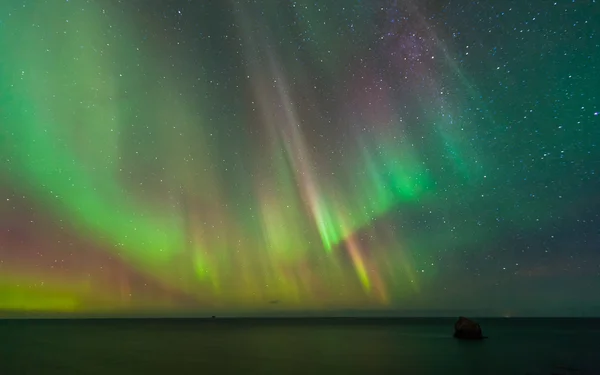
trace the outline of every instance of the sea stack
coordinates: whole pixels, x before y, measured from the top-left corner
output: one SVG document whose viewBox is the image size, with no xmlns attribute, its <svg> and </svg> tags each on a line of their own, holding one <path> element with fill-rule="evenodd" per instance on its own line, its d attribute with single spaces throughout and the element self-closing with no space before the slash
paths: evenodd
<svg viewBox="0 0 600 375">
<path fill-rule="evenodd" d="M 455 330 L 454 337 L 458 339 L 471 340 L 480 340 L 485 338 L 482 334 L 481 328 L 479 324 L 467 318 L 460 316 L 454 326 Z"/>
</svg>

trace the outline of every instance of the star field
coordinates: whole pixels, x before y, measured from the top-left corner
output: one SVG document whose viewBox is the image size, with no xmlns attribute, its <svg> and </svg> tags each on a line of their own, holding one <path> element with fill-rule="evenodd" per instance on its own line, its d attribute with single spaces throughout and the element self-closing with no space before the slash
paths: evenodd
<svg viewBox="0 0 600 375">
<path fill-rule="evenodd" d="M 233 314 L 308 311 L 446 311 L 464 309 L 495 314 L 600 314 L 600 297 L 589 291 L 600 288 L 600 96 L 600 27 L 596 1 L 341 1 L 175 1 L 165 2 L 73 0 L 50 2 L 8 0 L 0 9 L 0 311 L 23 313 L 220 313 Z"/>
</svg>

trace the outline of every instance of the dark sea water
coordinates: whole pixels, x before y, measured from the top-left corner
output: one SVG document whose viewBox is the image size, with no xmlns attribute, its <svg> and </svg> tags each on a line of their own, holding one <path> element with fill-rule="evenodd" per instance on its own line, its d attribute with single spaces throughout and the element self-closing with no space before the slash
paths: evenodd
<svg viewBox="0 0 600 375">
<path fill-rule="evenodd" d="M 476 342 L 466 342 L 452 339 L 454 319 L 379 319 L 261 320 L 251 319 L 239 320 L 217 319 L 213 320 L 10 320 L 0 321 L 0 375 L 25 374 L 99 374 L 113 375 L 130 374 L 328 374 L 366 374 L 600 374 L 600 320 L 578 319 L 478 319 L 489 339 Z"/>
</svg>

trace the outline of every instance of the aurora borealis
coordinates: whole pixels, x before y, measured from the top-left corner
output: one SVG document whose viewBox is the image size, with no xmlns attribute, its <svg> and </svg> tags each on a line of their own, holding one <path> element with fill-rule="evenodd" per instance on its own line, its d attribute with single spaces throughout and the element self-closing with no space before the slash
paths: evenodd
<svg viewBox="0 0 600 375">
<path fill-rule="evenodd" d="M 600 298 L 584 291 L 600 287 L 600 153 L 599 40 L 596 2 L 503 1 L 499 2 L 385 0 L 367 1 L 174 1 L 166 2 L 75 0 L 42 2 L 7 0 L 0 7 L 0 311 L 72 313 L 175 312 L 243 312 L 484 308 L 500 313 L 517 313 L 531 308 L 562 309 L 598 308 Z"/>
</svg>

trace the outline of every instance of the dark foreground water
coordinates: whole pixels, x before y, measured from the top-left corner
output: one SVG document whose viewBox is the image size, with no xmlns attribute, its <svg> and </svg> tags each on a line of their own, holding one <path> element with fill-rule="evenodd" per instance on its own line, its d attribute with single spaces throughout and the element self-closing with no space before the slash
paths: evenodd
<svg viewBox="0 0 600 375">
<path fill-rule="evenodd" d="M 174 320 L 0 321 L 0 375 L 25 374 L 45 375 L 62 374 L 144 375 L 159 374 L 295 374 L 326 375 L 426 374 L 600 374 L 600 320 L 539 319 L 531 320 L 509 319 L 479 320 L 489 340 L 477 342 L 463 342 L 452 338 L 453 320 L 444 319 L 310 320 L 234 320 L 218 319 L 213 321 L 191 320 Z"/>
</svg>

